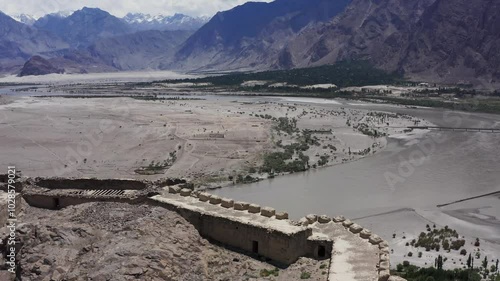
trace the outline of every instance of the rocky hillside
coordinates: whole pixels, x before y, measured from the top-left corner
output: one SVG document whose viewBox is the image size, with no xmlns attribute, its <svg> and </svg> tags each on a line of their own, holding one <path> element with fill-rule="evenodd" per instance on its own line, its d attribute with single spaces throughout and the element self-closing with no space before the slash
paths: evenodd
<svg viewBox="0 0 500 281">
<path fill-rule="evenodd" d="M 158 69 L 160 60 L 169 60 L 174 53 L 177 47 L 187 39 L 193 33 L 189 31 L 160 31 L 150 30 L 119 36 L 101 39 L 98 40 L 88 48 L 88 52 L 95 58 L 107 65 L 111 66 L 119 70 Z"/>
<path fill-rule="evenodd" d="M 18 265 L 21 269 L 19 279 L 36 281 L 49 280 L 65 280 L 69 281 L 84 280 L 150 280 L 154 281 L 167 280 L 187 280 L 191 281 L 214 280 L 244 280 L 260 278 L 258 280 L 299 280 L 303 271 L 311 272 L 311 280 L 326 280 L 326 275 L 321 274 L 320 262 L 314 260 L 303 258 L 286 269 L 279 270 L 279 276 L 261 277 L 262 270 L 274 270 L 274 267 L 245 255 L 234 252 L 212 244 L 200 237 L 196 229 L 179 215 L 160 207 L 140 206 L 121 203 L 91 203 L 70 207 L 57 211 L 53 211 L 27 207 L 25 215 L 20 219 L 16 237 L 20 240 L 20 249 Z M 5 242 L 0 244 L 0 252 L 5 253 Z M 0 277 L 7 275 L 0 268 Z"/>
<path fill-rule="evenodd" d="M 294 66 L 306 66 L 327 64 L 346 59 L 368 59 L 377 66 L 389 71 L 398 71 L 416 79 L 439 82 L 488 83 L 498 82 L 500 57 L 496 51 L 500 46 L 499 20 L 496 16 L 500 11 L 500 1 L 481 0 L 472 2 L 466 1 L 421 0 L 413 1 L 385 0 L 380 1 L 368 0 L 354 0 L 345 12 L 331 23 L 311 28 L 294 39 L 289 45 L 292 55 Z"/>
<path fill-rule="evenodd" d="M 500 57 L 497 51 L 500 46 L 500 19 L 496 16 L 500 11 L 500 1 L 492 0 L 464 1 L 424 0 L 407 1 L 387 0 L 317 1 L 312 4 L 308 1 L 277 1 L 270 3 L 250 3 L 219 14 L 186 41 L 177 54 L 172 68 L 207 70 L 291 68 L 325 65 L 348 59 L 368 60 L 377 67 L 391 72 L 395 71 L 413 79 L 434 82 L 467 83 L 486 86 L 500 83 Z M 257 20 L 253 15 L 262 13 L 262 19 Z"/>
<path fill-rule="evenodd" d="M 19 74 L 20 77 L 24 76 L 37 75 L 44 75 L 54 73 L 64 73 L 64 69 L 62 69 L 55 67 L 47 60 L 39 56 L 34 56 L 28 60 L 24 65 L 20 73 Z"/>
<path fill-rule="evenodd" d="M 218 13 L 212 19 L 185 42 L 177 53 L 173 68 L 202 69 L 216 68 L 225 70 L 232 69 L 246 69 L 271 67 L 271 65 L 288 40 L 308 25 L 328 20 L 343 11 L 349 1 L 345 0 L 277 0 L 271 3 L 249 2 L 228 11 Z"/>
<path fill-rule="evenodd" d="M 18 71 L 27 60 L 32 56 L 67 48 L 68 44 L 56 36 L 47 32 L 41 31 L 16 21 L 10 17 L 0 12 L 0 72 L 13 72 Z"/>
<path fill-rule="evenodd" d="M 440 80 L 479 84 L 500 83 L 500 16 L 500 0 L 488 0 L 468 1 L 464 0 L 450 1 L 437 0 L 435 4 L 429 7 L 415 28 L 408 49 L 406 56 L 402 57 L 400 66 L 402 70 L 417 77 L 431 81 L 437 78 Z"/>
<path fill-rule="evenodd" d="M 39 19 L 34 25 L 36 28 L 43 30 L 48 31 L 66 40 L 72 47 L 77 48 L 85 47 L 96 41 L 97 39 L 120 35 L 133 32 L 132 30 L 125 22 L 118 18 L 109 14 L 108 12 L 95 8 L 85 8 L 82 9 L 75 12 L 68 17 L 50 16 Z"/>
<path fill-rule="evenodd" d="M 377 63 L 377 66 L 387 69 L 397 68 L 401 54 L 407 50 L 405 45 L 409 42 L 412 30 L 422 16 L 424 12 L 435 0 L 419 0 L 411 1 L 389 0 L 376 1 L 372 0 L 354 0 L 347 9 L 332 22 L 312 27 L 295 38 L 289 43 L 288 48 L 292 55 L 292 66 L 306 66 L 327 64 L 346 59 L 367 59 Z"/>
</svg>

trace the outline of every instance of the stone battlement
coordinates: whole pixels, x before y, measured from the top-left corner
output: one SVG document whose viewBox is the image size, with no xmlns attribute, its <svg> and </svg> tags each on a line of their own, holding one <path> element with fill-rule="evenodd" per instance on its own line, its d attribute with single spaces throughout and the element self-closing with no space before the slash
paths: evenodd
<svg viewBox="0 0 500 281">
<path fill-rule="evenodd" d="M 253 255 L 269 258 L 279 265 L 288 266 L 301 257 L 329 260 L 328 280 L 388 280 L 390 276 L 389 269 L 389 248 L 387 242 L 359 225 L 342 216 L 330 217 L 323 215 L 309 215 L 296 222 L 289 220 L 287 212 L 218 196 L 181 187 L 183 184 L 169 185 L 162 188 L 148 182 L 124 180 L 66 179 L 37 179 L 33 181 L 28 180 L 22 194 L 27 203 L 36 207 L 51 209 L 57 209 L 84 203 L 105 201 L 160 206 L 179 213 L 197 229 L 202 236 Z M 179 181 L 171 181 L 168 183 L 179 183 Z"/>
</svg>

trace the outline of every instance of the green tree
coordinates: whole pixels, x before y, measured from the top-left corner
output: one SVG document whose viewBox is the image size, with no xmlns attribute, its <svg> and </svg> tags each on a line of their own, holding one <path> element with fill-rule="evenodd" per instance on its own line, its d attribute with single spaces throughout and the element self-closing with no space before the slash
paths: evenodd
<svg viewBox="0 0 500 281">
<path fill-rule="evenodd" d="M 441 255 L 439 255 L 435 262 L 436 266 L 438 270 L 442 270 L 443 268 L 443 259 Z"/>
<path fill-rule="evenodd" d="M 488 262 L 487 257 L 486 255 L 482 263 L 483 268 L 485 268 L 486 269 L 488 265 Z"/>
</svg>

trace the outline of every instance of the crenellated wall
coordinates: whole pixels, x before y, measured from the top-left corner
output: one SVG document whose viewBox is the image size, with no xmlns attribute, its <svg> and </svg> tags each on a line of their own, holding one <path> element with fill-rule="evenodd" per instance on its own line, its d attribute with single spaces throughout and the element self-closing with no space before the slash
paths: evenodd
<svg viewBox="0 0 500 281">
<path fill-rule="evenodd" d="M 290 265 L 302 256 L 317 259 L 329 259 L 330 264 L 329 269 L 334 268 L 331 257 L 336 254 L 335 248 L 336 232 L 340 229 L 347 235 L 362 241 L 371 252 L 375 251 L 378 257 L 370 262 L 370 267 L 377 279 L 383 281 L 389 279 L 389 245 L 379 237 L 366 229 L 341 216 L 334 217 L 309 215 L 296 222 L 289 221 L 288 213 L 250 203 L 236 201 L 207 193 L 195 191 L 175 185 L 166 187 L 162 192 L 151 193 L 147 197 L 147 191 L 142 190 L 148 187 L 145 182 L 122 180 L 105 180 L 85 179 L 78 180 L 58 179 L 38 179 L 35 185 L 45 188 L 43 192 L 35 187 L 24 192 L 24 198 L 29 205 L 49 209 L 57 209 L 84 203 L 106 201 L 160 206 L 178 213 L 191 223 L 202 236 L 248 253 L 268 258 L 279 264 Z M 124 190 L 109 193 L 105 190 Z M 117 197 L 116 192 L 122 194 Z"/>
<path fill-rule="evenodd" d="M 314 247 L 321 244 L 331 249 L 332 241 L 309 241 L 308 239 L 312 234 L 312 230 L 306 227 L 291 224 L 287 221 L 288 213 L 277 213 L 274 209 L 244 202 L 238 202 L 206 193 L 192 192 L 188 189 L 182 189 L 175 186 L 169 188 L 169 194 L 153 196 L 149 200 L 152 205 L 161 206 L 177 212 L 189 221 L 199 232 L 204 237 L 244 251 L 268 258 L 280 264 L 289 265 L 296 261 L 299 257 L 306 256 L 315 257 Z"/>
</svg>

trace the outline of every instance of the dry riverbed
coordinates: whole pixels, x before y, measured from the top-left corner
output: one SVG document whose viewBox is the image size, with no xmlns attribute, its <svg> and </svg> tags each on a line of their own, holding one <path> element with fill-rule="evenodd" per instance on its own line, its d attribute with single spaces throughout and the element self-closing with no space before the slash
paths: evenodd
<svg viewBox="0 0 500 281">
<path fill-rule="evenodd" d="M 343 163 L 365 157 L 383 149 L 386 143 L 386 136 L 405 133 L 405 127 L 419 124 L 425 126 L 426 122 L 410 116 L 293 102 L 262 102 L 257 100 L 250 102 L 213 98 L 205 100 L 200 95 L 200 99 L 182 100 L 144 100 L 129 98 L 99 98 L 23 97 L 6 104 L 0 105 L 2 146 L 0 152 L 2 165 L 16 164 L 25 176 L 47 176 L 156 179 L 168 177 L 184 177 L 200 185 L 216 186 L 249 181 L 290 172 L 295 172 L 310 168 Z"/>
</svg>

